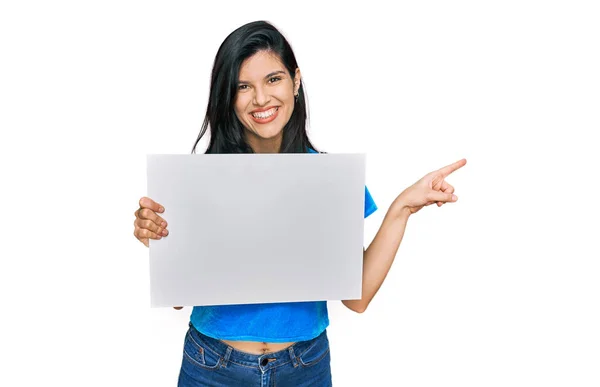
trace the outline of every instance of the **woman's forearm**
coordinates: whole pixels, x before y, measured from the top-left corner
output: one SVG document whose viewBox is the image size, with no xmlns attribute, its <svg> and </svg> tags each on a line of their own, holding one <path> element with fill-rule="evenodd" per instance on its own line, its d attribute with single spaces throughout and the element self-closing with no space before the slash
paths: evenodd
<svg viewBox="0 0 600 387">
<path fill-rule="evenodd" d="M 360 300 L 343 300 L 344 305 L 356 312 L 363 313 L 381 286 L 389 271 L 404 235 L 410 212 L 401 207 L 399 203 L 394 203 L 402 208 L 390 207 L 374 239 L 364 253 L 363 260 L 362 297 Z"/>
</svg>

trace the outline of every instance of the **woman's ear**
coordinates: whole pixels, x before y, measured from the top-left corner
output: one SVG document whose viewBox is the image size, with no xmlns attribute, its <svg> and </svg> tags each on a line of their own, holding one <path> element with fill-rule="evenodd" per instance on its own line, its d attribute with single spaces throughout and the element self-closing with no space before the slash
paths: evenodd
<svg viewBox="0 0 600 387">
<path fill-rule="evenodd" d="M 296 95 L 298 94 L 301 83 L 301 74 L 299 68 L 296 68 L 295 72 L 294 81 L 294 95 Z"/>
</svg>

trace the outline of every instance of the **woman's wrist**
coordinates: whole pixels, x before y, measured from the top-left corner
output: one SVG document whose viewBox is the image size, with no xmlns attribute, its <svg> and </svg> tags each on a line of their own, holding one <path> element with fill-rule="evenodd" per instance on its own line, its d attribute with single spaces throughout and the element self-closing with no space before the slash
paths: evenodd
<svg viewBox="0 0 600 387">
<path fill-rule="evenodd" d="M 405 221 L 409 218 L 412 213 L 409 206 L 403 201 L 401 197 L 398 197 L 392 204 L 388 212 L 392 218 Z"/>
</svg>

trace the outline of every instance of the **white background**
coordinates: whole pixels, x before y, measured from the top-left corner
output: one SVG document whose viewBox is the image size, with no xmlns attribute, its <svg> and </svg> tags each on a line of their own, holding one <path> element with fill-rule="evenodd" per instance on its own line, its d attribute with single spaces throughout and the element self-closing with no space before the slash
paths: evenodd
<svg viewBox="0 0 600 387">
<path fill-rule="evenodd" d="M 316 5 L 281 2 L 118 1 L 3 1 L 0 6 L 0 141 L 1 199 L 0 292 L 2 311 L 0 338 L 2 386 L 175 386 L 181 362 L 183 341 L 191 309 L 150 309 L 148 250 L 133 237 L 133 213 L 146 190 L 145 157 L 146 153 L 189 153 L 199 130 L 207 102 L 211 65 L 220 43 L 236 27 L 259 18 L 273 22 L 291 41 L 303 73 L 310 106 L 310 135 L 319 149 L 331 152 L 367 152 L 367 183 L 380 209 L 366 221 L 365 246 L 372 240 L 390 203 L 404 189 L 426 173 L 465 157 L 469 163 L 447 180 L 456 187 L 459 202 L 441 207 L 429 206 L 410 219 L 405 237 L 386 281 L 364 315 L 354 314 L 338 302 L 329 302 L 334 386 L 600 386 L 600 269 L 598 247 L 598 140 L 591 139 L 600 126 L 600 14 L 594 1 L 435 1 L 399 2 L 392 7 L 379 1 Z"/>
</svg>

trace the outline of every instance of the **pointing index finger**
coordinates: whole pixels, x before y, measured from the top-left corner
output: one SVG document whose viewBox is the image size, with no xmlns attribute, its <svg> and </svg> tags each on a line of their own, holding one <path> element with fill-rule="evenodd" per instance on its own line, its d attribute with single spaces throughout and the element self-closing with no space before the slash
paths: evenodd
<svg viewBox="0 0 600 387">
<path fill-rule="evenodd" d="M 457 170 L 465 165 L 467 161 L 464 158 L 456 162 L 442 168 L 437 172 L 439 172 L 445 177 Z"/>
</svg>

